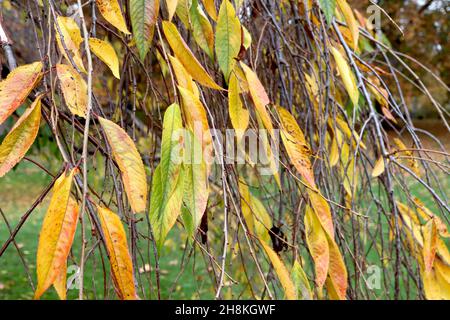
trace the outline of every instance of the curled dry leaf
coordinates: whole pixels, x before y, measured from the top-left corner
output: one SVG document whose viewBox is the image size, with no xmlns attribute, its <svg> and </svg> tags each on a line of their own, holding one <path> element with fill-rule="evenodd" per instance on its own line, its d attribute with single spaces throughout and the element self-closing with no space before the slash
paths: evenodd
<svg viewBox="0 0 450 320">
<path fill-rule="evenodd" d="M 81 33 L 78 25 L 73 18 L 69 17 L 58 16 L 56 21 L 55 30 L 57 43 L 60 51 L 69 62 L 70 60 L 68 54 L 70 54 L 73 61 L 77 68 L 82 72 L 86 72 L 83 63 L 79 49 L 82 41 Z"/>
<path fill-rule="evenodd" d="M 182 38 L 174 24 L 168 21 L 163 21 L 162 25 L 163 29 L 166 39 L 173 51 L 175 55 L 180 61 L 192 77 L 196 81 L 205 86 L 213 89 L 222 90 L 220 86 L 216 84 L 200 63 L 195 57 L 189 47 Z"/>
<path fill-rule="evenodd" d="M 123 129 L 111 121 L 98 116 L 98 119 L 105 133 L 113 154 L 115 160 L 120 170 L 126 193 L 132 209 L 136 214 L 145 210 L 147 201 L 147 182 L 145 170 L 141 157 L 133 141 Z"/>
<path fill-rule="evenodd" d="M 97 208 L 103 235 L 111 266 L 111 271 L 113 280 L 118 297 L 123 300 L 134 300 L 138 298 L 135 290 L 133 272 L 133 266 L 127 243 L 127 239 L 125 231 L 119 216 L 108 209 L 98 206 Z"/>
<path fill-rule="evenodd" d="M 104 18 L 107 21 L 112 25 L 122 32 L 126 34 L 130 34 L 130 33 L 126 25 L 126 23 L 121 11 L 119 3 L 117 0 L 96 0 L 97 4 L 97 7 Z"/>
<path fill-rule="evenodd" d="M 31 106 L 25 111 L 5 138 L 0 146 L 0 178 L 8 172 L 23 158 L 33 143 L 38 133 L 40 124 L 41 114 L 41 96 L 38 96 Z"/>
<path fill-rule="evenodd" d="M 42 62 L 36 62 L 18 67 L 8 74 L 7 78 L 0 82 L 0 125 L 23 103 L 29 94 L 41 79 L 42 75 L 41 71 L 42 69 Z"/>
<path fill-rule="evenodd" d="M 84 118 L 86 116 L 87 104 L 87 85 L 85 81 L 79 73 L 72 67 L 68 65 L 62 64 L 57 64 L 56 67 L 57 75 L 60 82 L 62 92 L 67 106 L 71 112 L 73 114 Z"/>
<path fill-rule="evenodd" d="M 60 294 L 62 294 L 60 287 L 64 276 L 60 274 L 66 270 L 66 262 L 71 248 L 75 233 L 78 219 L 78 206 L 75 200 L 70 197 L 71 185 L 76 169 L 72 169 L 68 174 L 64 173 L 55 181 L 53 188 L 53 194 L 40 232 L 39 241 L 37 252 L 37 276 L 38 284 L 36 289 L 34 298 L 39 299 L 44 292 L 56 281 L 56 285 Z"/>
<path fill-rule="evenodd" d="M 89 45 L 92 52 L 102 61 L 109 67 L 113 74 L 117 79 L 120 79 L 119 65 L 119 61 L 116 53 L 114 49 L 110 43 L 106 41 L 95 38 L 89 38 Z"/>
</svg>

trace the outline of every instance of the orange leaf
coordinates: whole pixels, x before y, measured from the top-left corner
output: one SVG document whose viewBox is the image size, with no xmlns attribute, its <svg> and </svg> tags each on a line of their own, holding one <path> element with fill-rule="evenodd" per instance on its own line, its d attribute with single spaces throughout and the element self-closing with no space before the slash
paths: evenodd
<svg viewBox="0 0 450 320">
<path fill-rule="evenodd" d="M 33 88 L 35 87 L 42 77 L 41 69 L 42 71 L 42 62 L 34 62 L 34 63 L 21 66 L 13 70 L 5 79 L 0 82 L 0 125 L 5 121 L 7 117 L 11 115 L 24 101 Z"/>
<path fill-rule="evenodd" d="M 78 217 L 78 206 L 75 200 L 70 197 L 70 193 L 72 182 L 76 169 L 72 169 L 67 176 L 63 174 L 56 180 L 53 189 L 53 193 L 50 204 L 43 222 L 42 228 L 40 233 L 37 254 L 37 275 L 38 283 L 34 298 L 39 299 L 44 292 L 55 282 L 62 272 L 64 272 L 68 255 L 71 248 L 75 233 Z"/>
<path fill-rule="evenodd" d="M 125 231 L 119 217 L 114 213 L 108 209 L 97 206 L 97 208 L 105 243 L 111 266 L 112 277 L 115 285 L 116 292 L 119 298 L 123 300 L 134 300 L 138 298 L 135 290 L 133 272 L 133 267 L 127 244 L 127 240 Z"/>
<path fill-rule="evenodd" d="M 38 133 L 41 116 L 41 97 L 40 95 L 19 119 L 9 133 L 5 138 L 0 146 L 0 177 L 4 176 L 10 170 L 23 158 L 33 143 Z"/>
</svg>

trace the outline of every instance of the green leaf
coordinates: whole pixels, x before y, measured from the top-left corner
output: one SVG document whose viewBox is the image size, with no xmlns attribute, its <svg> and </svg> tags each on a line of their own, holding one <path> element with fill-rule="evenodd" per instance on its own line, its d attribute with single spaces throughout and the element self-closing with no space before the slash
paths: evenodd
<svg viewBox="0 0 450 320">
<path fill-rule="evenodd" d="M 187 210 L 192 218 L 191 217 L 192 222 L 188 228 L 189 235 L 194 235 L 196 230 L 200 224 L 203 215 L 206 209 L 208 200 L 208 178 L 207 167 L 202 155 L 202 144 L 195 136 L 193 132 L 190 129 L 185 136 L 185 149 L 184 168 L 183 173 L 185 177 L 184 180 L 184 192 L 183 201 Z"/>
<path fill-rule="evenodd" d="M 191 27 L 192 25 L 193 35 L 195 40 L 202 50 L 204 50 L 212 61 L 214 57 L 214 34 L 213 29 L 208 19 L 198 3 L 198 0 L 193 0 L 189 11 L 190 19 Z"/>
<path fill-rule="evenodd" d="M 226 83 L 235 63 L 235 59 L 239 54 L 241 43 L 241 25 L 237 16 L 236 15 L 234 7 L 228 0 L 224 0 L 221 5 L 218 18 L 216 30 L 215 49 L 218 62 L 220 68 L 223 73 Z"/>
<path fill-rule="evenodd" d="M 130 0 L 130 16 L 132 25 L 133 33 L 139 53 L 141 60 L 144 60 L 147 53 L 149 49 L 149 46 L 153 37 L 154 29 L 155 23 L 156 25 L 159 9 L 159 0 Z"/>
<path fill-rule="evenodd" d="M 312 291 L 306 274 L 299 262 L 296 260 L 292 268 L 291 273 L 291 277 L 294 284 L 298 291 L 298 298 L 304 300 L 312 300 L 313 298 Z"/>
<path fill-rule="evenodd" d="M 319 0 L 319 4 L 324 13 L 326 19 L 328 24 L 330 24 L 332 23 L 332 19 L 334 15 L 336 7 L 336 1 L 334 0 Z"/>
<path fill-rule="evenodd" d="M 149 214 L 155 240 L 160 251 L 168 233 L 175 223 L 180 213 L 183 193 L 183 175 L 181 174 L 182 146 L 182 123 L 180 107 L 176 104 L 173 104 L 167 108 L 164 117 L 161 147 L 161 161 L 155 170 L 153 177 L 150 210 Z"/>
</svg>

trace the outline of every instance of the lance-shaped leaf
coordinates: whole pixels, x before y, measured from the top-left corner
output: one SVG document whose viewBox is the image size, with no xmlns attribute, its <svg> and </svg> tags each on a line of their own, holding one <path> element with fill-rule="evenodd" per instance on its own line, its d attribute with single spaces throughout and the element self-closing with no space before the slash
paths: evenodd
<svg viewBox="0 0 450 320">
<path fill-rule="evenodd" d="M 212 61 L 214 58 L 214 34 L 213 29 L 208 19 L 202 9 L 199 5 L 197 0 L 193 0 L 189 11 L 190 21 L 194 38 L 197 43 L 203 51 L 205 51 Z"/>
<path fill-rule="evenodd" d="M 254 221 L 252 211 L 252 207 L 250 193 L 246 184 L 244 180 L 240 178 L 239 181 L 239 188 L 241 208 L 242 213 L 247 226 L 247 231 L 251 233 L 252 234 L 254 234 Z"/>
<path fill-rule="evenodd" d="M 166 1 L 166 5 L 168 13 L 168 20 L 171 21 L 176 11 L 178 4 L 178 0 L 164 0 Z"/>
<path fill-rule="evenodd" d="M 60 51 L 69 62 L 70 60 L 68 54 L 70 54 L 73 61 L 79 70 L 86 73 L 83 63 L 79 50 L 82 39 L 80 30 L 77 24 L 73 18 L 69 17 L 58 16 L 56 21 L 55 30 L 57 43 Z"/>
<path fill-rule="evenodd" d="M 308 185 L 312 188 L 317 188 L 314 180 L 314 176 L 309 158 L 311 153 L 303 133 L 294 117 L 289 112 L 289 111 L 281 107 L 277 107 L 278 112 L 281 124 L 281 134 L 282 140 L 291 161 L 294 166 Z"/>
<path fill-rule="evenodd" d="M 204 6 L 206 11 L 211 18 L 215 21 L 217 21 L 218 18 L 216 9 L 214 0 L 203 0 L 203 6 Z"/>
<path fill-rule="evenodd" d="M 235 128 L 237 139 L 238 145 L 239 145 L 246 130 L 249 124 L 249 114 L 248 110 L 244 109 L 242 103 L 240 96 L 239 84 L 236 76 L 233 72 L 230 76 L 228 92 L 228 98 L 229 114 L 234 130 Z"/>
<path fill-rule="evenodd" d="M 337 0 L 337 4 L 339 8 L 343 14 L 346 22 L 351 34 L 353 46 L 352 46 L 354 50 L 356 50 L 358 46 L 359 28 L 358 22 L 357 22 L 350 6 L 347 2 L 346 0 Z"/>
<path fill-rule="evenodd" d="M 334 230 L 331 212 L 330 208 L 327 201 L 323 197 L 320 193 L 312 190 L 308 189 L 308 193 L 311 206 L 319 219 L 325 231 L 329 234 L 331 238 L 334 238 Z"/>
<path fill-rule="evenodd" d="M 89 45 L 92 52 L 102 61 L 109 67 L 113 74 L 117 79 L 120 79 L 119 66 L 119 61 L 115 51 L 111 44 L 108 42 L 100 39 L 94 38 L 89 38 Z"/>
<path fill-rule="evenodd" d="M 380 157 L 375 163 L 372 172 L 372 177 L 377 177 L 381 175 L 385 170 L 384 158 L 382 157 Z"/>
<path fill-rule="evenodd" d="M 97 7 L 104 18 L 107 21 L 112 25 L 122 32 L 126 34 L 130 34 L 126 25 L 126 23 L 121 11 L 119 3 L 117 0 L 96 0 L 97 4 Z"/>
<path fill-rule="evenodd" d="M 67 296 L 67 263 L 68 262 L 64 263 L 59 274 L 53 283 L 53 287 L 54 287 L 61 301 L 62 300 L 66 300 Z"/>
<path fill-rule="evenodd" d="M 180 213 L 184 187 L 181 173 L 182 147 L 183 131 L 180 107 L 176 104 L 173 104 L 167 108 L 164 115 L 163 128 L 161 147 L 161 161 L 154 173 L 152 181 L 152 187 L 150 209 L 149 214 L 154 236 L 159 250 L 160 251 L 168 233 L 175 223 Z"/>
<path fill-rule="evenodd" d="M 213 89 L 222 90 L 220 86 L 216 84 L 200 63 L 195 57 L 189 48 L 189 47 L 182 38 L 174 24 L 168 21 L 163 21 L 163 31 L 165 35 L 166 39 L 176 56 L 181 62 L 185 68 L 187 70 L 194 80 L 205 86 Z"/>
<path fill-rule="evenodd" d="M 347 62 L 337 48 L 331 47 L 331 53 L 333 54 L 340 76 L 352 102 L 355 107 L 358 105 L 359 95 L 358 87 L 357 86 L 355 77 L 349 66 Z"/>
<path fill-rule="evenodd" d="M 23 158 L 33 143 L 38 133 L 41 116 L 41 97 L 40 95 L 19 119 L 0 145 L 0 178 L 8 172 Z"/>
<path fill-rule="evenodd" d="M 306 274 L 299 262 L 296 259 L 295 261 L 291 271 L 291 277 L 294 284 L 297 290 L 299 299 L 306 300 L 312 300 L 313 296 L 311 288 Z"/>
<path fill-rule="evenodd" d="M 62 92 L 67 106 L 72 114 L 82 117 L 86 117 L 87 103 L 87 85 L 85 81 L 81 76 L 73 67 L 68 65 L 62 64 L 57 64 L 56 67 L 57 75 L 60 82 Z"/>
<path fill-rule="evenodd" d="M 272 264 L 285 293 L 286 299 L 291 300 L 297 300 L 297 291 L 288 271 L 285 265 L 281 259 L 277 254 L 267 243 L 261 242 L 261 244 L 263 247 Z"/>
<path fill-rule="evenodd" d="M 240 64 L 245 74 L 251 96 L 257 112 L 264 126 L 269 132 L 270 135 L 273 135 L 273 126 L 268 112 L 266 106 L 271 102 L 263 86 L 255 72 L 252 71 L 248 66 L 241 62 Z"/>
<path fill-rule="evenodd" d="M 327 234 L 328 245 L 329 249 L 329 266 L 328 271 L 329 277 L 327 280 L 327 288 L 330 295 L 332 299 L 346 300 L 347 280 L 348 279 L 346 267 L 338 246 L 334 240 Z"/>
<path fill-rule="evenodd" d="M 158 0 L 130 0 L 129 7 L 130 5 L 130 16 L 132 25 L 133 33 L 141 60 L 144 60 L 147 53 L 154 34 L 154 27 L 157 21 L 159 11 L 160 1 Z"/>
<path fill-rule="evenodd" d="M 75 200 L 70 198 L 70 194 L 72 182 L 76 169 L 72 169 L 68 174 L 64 173 L 55 181 L 53 188 L 53 192 L 47 212 L 42 225 L 37 252 L 37 276 L 38 284 L 36 289 L 34 298 L 39 299 L 44 292 L 52 285 L 60 274 L 65 271 L 66 262 L 71 248 L 75 233 L 78 217 L 78 206 Z"/>
<path fill-rule="evenodd" d="M 205 108 L 198 97 L 196 97 L 193 93 L 186 89 L 178 86 L 183 103 L 183 110 L 186 117 L 186 122 L 188 127 L 193 130 L 195 136 L 199 139 L 202 144 L 202 149 L 211 148 L 212 138 L 210 133 L 209 128 L 208 120 Z"/>
<path fill-rule="evenodd" d="M 434 269 L 426 273 L 422 265 L 420 271 L 424 289 L 425 297 L 429 300 L 450 300 L 450 267 L 439 260 L 436 260 Z"/>
<path fill-rule="evenodd" d="M 319 220 L 311 208 L 307 207 L 305 211 L 305 215 L 304 220 L 306 241 L 315 266 L 315 280 L 317 287 L 321 290 L 327 278 L 330 259 L 330 251 L 326 234 Z"/>
<path fill-rule="evenodd" d="M 438 236 L 436 224 L 434 219 L 430 219 L 425 225 L 422 230 L 423 236 L 423 249 L 422 249 L 424 264 L 425 272 L 430 272 L 433 266 L 437 250 Z"/>
<path fill-rule="evenodd" d="M 144 211 L 146 207 L 147 197 L 147 183 L 145 169 L 140 155 L 133 141 L 121 127 L 109 120 L 99 117 L 97 117 L 105 133 L 113 154 L 115 160 L 120 170 L 126 193 L 132 209 L 135 213 L 138 213 Z"/>
<path fill-rule="evenodd" d="M 319 3 L 320 7 L 324 13 L 326 19 L 328 24 L 331 24 L 334 14 L 336 7 L 336 0 L 319 0 Z"/>
<path fill-rule="evenodd" d="M 202 146 L 199 140 L 195 136 L 191 130 L 187 130 L 185 137 L 184 167 L 183 171 L 184 177 L 184 190 L 183 201 L 188 211 L 192 218 L 192 225 L 189 231 L 190 235 L 194 235 L 200 223 L 207 206 L 209 190 L 208 189 L 208 178 L 207 167 L 202 155 Z"/>
<path fill-rule="evenodd" d="M 238 56 L 241 46 L 241 25 L 233 6 L 228 0 L 224 0 L 220 7 L 215 36 L 215 50 L 219 66 L 223 73 L 226 82 L 228 82 L 229 76 L 236 62 L 235 58 Z"/>
<path fill-rule="evenodd" d="M 192 93 L 193 93 L 195 97 L 199 98 L 200 94 L 197 86 L 190 75 L 186 70 L 179 60 L 175 57 L 171 55 L 169 55 L 169 59 L 171 63 L 175 76 L 179 86 L 184 88 L 188 90 Z"/>
<path fill-rule="evenodd" d="M 7 78 L 0 82 L 0 125 L 22 104 L 29 94 L 38 83 L 42 76 L 41 69 L 42 71 L 42 62 L 36 62 L 18 67 L 8 74 Z"/>
<path fill-rule="evenodd" d="M 114 283 L 116 292 L 119 298 L 123 300 L 134 300 L 138 298 L 135 290 L 133 272 L 133 266 L 127 243 L 127 239 L 125 231 L 119 216 L 108 209 L 98 206 L 97 209 L 105 244 L 110 262 L 112 278 Z"/>
</svg>

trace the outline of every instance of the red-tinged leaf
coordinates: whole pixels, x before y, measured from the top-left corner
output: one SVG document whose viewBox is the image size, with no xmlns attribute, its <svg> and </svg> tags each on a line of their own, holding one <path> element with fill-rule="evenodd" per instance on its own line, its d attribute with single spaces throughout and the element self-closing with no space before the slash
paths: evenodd
<svg viewBox="0 0 450 320">
<path fill-rule="evenodd" d="M 0 82 L 0 125 L 22 104 L 32 90 L 40 80 L 42 76 L 41 69 L 42 71 L 42 62 L 34 62 L 34 63 L 21 66 L 13 70 L 5 79 Z"/>
<path fill-rule="evenodd" d="M 67 176 L 64 172 L 56 181 L 53 187 L 53 193 L 50 204 L 43 222 L 42 228 L 40 233 L 37 254 L 37 275 L 38 283 L 34 298 L 39 299 L 44 292 L 56 281 L 61 272 L 65 272 L 66 263 L 72 244 L 74 237 L 78 219 L 78 205 L 70 196 L 72 182 L 76 169 L 72 169 Z"/>
<path fill-rule="evenodd" d="M 0 146 L 0 178 L 8 172 L 23 158 L 33 143 L 38 133 L 41 116 L 41 97 L 40 95 L 19 119 L 9 133 L 5 138 Z"/>
<path fill-rule="evenodd" d="M 129 253 L 126 234 L 120 218 L 114 213 L 106 208 L 98 207 L 97 208 L 106 247 L 111 266 L 111 271 L 113 280 L 118 297 L 123 300 L 134 300 L 138 298 L 135 290 L 133 272 L 133 267 L 131 257 Z"/>
</svg>

